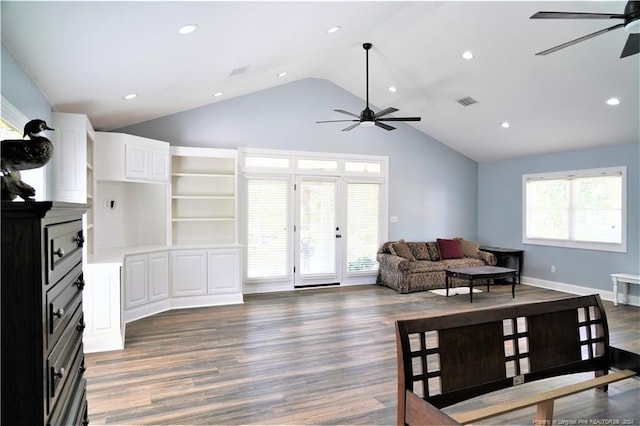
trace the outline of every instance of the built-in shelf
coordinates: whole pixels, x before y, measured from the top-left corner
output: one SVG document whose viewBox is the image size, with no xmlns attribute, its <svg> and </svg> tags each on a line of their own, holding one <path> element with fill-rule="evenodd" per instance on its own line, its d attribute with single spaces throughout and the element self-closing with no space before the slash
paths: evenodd
<svg viewBox="0 0 640 426">
<path fill-rule="evenodd" d="M 237 187 L 236 167 L 236 151 L 204 148 L 172 147 L 171 200 L 172 245 L 237 243 L 237 231 L 236 227 L 237 211 L 236 191 Z"/>
<path fill-rule="evenodd" d="M 94 234 L 94 170 L 93 166 L 94 162 L 95 132 L 87 117 L 86 124 L 87 129 L 86 132 L 86 203 L 88 207 L 85 217 L 86 227 L 86 235 L 85 235 L 87 255 L 93 254 L 94 250 L 94 243 L 95 239 Z"/>
</svg>

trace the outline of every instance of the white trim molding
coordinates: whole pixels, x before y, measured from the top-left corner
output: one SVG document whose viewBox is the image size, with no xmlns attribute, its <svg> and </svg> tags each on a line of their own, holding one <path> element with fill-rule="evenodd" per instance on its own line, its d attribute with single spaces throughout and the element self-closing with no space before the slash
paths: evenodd
<svg viewBox="0 0 640 426">
<path fill-rule="evenodd" d="M 521 277 L 521 283 L 525 285 L 558 291 L 578 295 L 589 295 L 597 293 L 604 300 L 614 302 L 614 295 L 612 290 L 605 290 L 571 284 L 528 277 Z M 634 306 L 640 307 L 640 297 L 633 295 L 628 295 L 628 304 Z M 608 286 L 611 281 L 607 281 Z M 517 297 L 517 289 L 516 291 L 516 299 Z"/>
</svg>

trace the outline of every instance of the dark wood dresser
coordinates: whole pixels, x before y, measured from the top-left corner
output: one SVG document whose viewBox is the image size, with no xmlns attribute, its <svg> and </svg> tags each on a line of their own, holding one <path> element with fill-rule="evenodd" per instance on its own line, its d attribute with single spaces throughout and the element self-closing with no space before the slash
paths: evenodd
<svg viewBox="0 0 640 426">
<path fill-rule="evenodd" d="M 82 267 L 83 245 L 82 216 L 86 209 L 86 205 L 54 202 L 12 202 L 2 201 L 1 218 L 1 352 L 1 423 L 19 425 L 75 425 L 88 424 L 84 359 L 82 340 L 84 325 L 82 305 L 83 273 Z"/>
</svg>

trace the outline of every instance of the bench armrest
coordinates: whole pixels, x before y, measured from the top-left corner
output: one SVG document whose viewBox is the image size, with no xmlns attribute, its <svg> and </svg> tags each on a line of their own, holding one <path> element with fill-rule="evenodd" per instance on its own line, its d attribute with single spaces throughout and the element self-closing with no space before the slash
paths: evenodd
<svg viewBox="0 0 640 426">
<path fill-rule="evenodd" d="M 414 393 L 408 390 L 407 389 L 406 394 L 404 415 L 404 419 L 398 418 L 398 426 L 411 425 L 460 425 L 460 423 Z"/>
</svg>

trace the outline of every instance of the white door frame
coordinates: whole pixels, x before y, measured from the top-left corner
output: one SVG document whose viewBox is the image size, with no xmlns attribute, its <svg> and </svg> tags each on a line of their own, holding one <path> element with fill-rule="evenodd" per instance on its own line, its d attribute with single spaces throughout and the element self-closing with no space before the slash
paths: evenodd
<svg viewBox="0 0 640 426">
<path fill-rule="evenodd" d="M 298 288 L 302 287 L 337 284 L 341 283 L 341 276 L 343 268 L 342 261 L 342 249 L 343 243 L 341 231 L 342 227 L 341 221 L 342 217 L 342 199 L 341 195 L 342 189 L 341 178 L 333 176 L 301 175 L 296 175 L 295 179 L 294 210 L 294 243 L 293 247 L 294 263 L 294 287 Z M 335 191 L 334 196 L 334 209 L 333 213 L 334 219 L 331 230 L 328 230 L 332 243 L 332 247 L 334 251 L 332 272 L 303 274 L 304 270 L 303 264 L 305 260 L 305 250 L 307 256 L 313 256 L 314 253 L 309 251 L 314 251 L 320 248 L 317 241 L 304 249 L 302 249 L 301 240 L 307 237 L 303 237 L 304 231 L 301 223 L 302 215 L 300 210 L 302 201 L 302 186 L 306 182 L 330 182 L 334 184 Z"/>
</svg>

